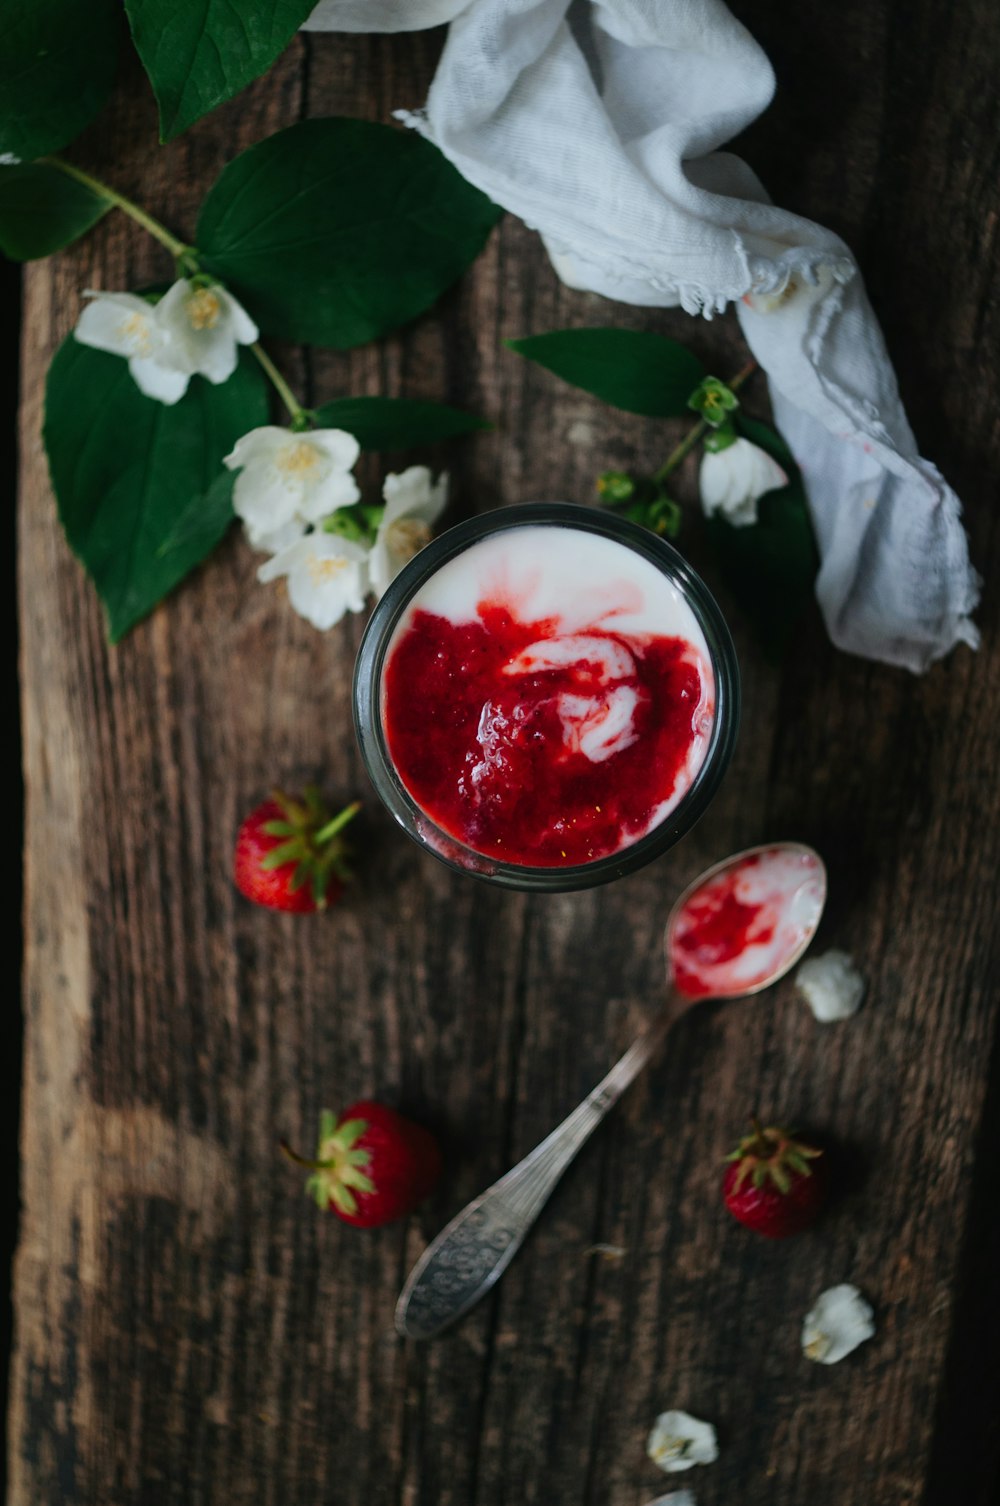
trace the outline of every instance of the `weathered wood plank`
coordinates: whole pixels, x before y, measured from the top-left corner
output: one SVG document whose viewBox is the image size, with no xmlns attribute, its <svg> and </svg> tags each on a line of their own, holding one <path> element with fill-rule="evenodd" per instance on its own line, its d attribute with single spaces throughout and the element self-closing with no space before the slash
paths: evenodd
<svg viewBox="0 0 1000 1506">
<path fill-rule="evenodd" d="M 237 538 L 121 646 L 106 648 L 96 603 L 58 532 L 38 438 L 42 373 L 86 286 L 123 287 L 164 274 L 160 255 L 132 226 L 107 222 L 76 250 L 28 271 L 25 306 L 21 568 L 27 834 L 27 1026 L 10 1501 L 28 1503 L 402 1503 L 406 1506 L 640 1506 L 666 1483 L 644 1457 L 645 1430 L 662 1407 L 680 1405 L 717 1421 L 723 1458 L 695 1481 L 701 1506 L 739 1498 L 754 1506 L 914 1506 L 924 1498 L 936 1426 L 950 1423 L 942 1366 L 964 1344 L 963 1238 L 990 1145 L 979 1140 L 995 1048 L 997 809 L 994 744 L 1000 693 L 994 601 L 981 614 L 987 644 L 917 679 L 834 654 L 814 617 L 782 667 L 765 664 L 734 614 L 745 679 L 746 723 L 732 771 L 711 812 L 677 852 L 611 890 L 528 900 L 457 879 L 415 851 L 368 802 L 359 888 L 341 910 L 315 923 L 251 911 L 230 888 L 228 854 L 239 815 L 275 781 L 318 777 L 335 798 L 362 788 L 349 720 L 349 672 L 360 623 L 320 636 L 253 580 L 254 556 Z M 998 196 L 992 76 L 1000 50 L 997 18 L 971 2 L 948 16 L 922 2 L 899 33 L 890 8 L 850 3 L 836 15 L 769 8 L 748 18 L 776 62 L 783 93 L 745 146 L 778 198 L 841 229 L 862 256 L 921 442 L 964 496 L 981 569 L 999 553 L 992 493 L 1000 446 L 992 244 Z M 850 1026 L 821 1030 L 786 986 L 751 1005 L 698 1010 L 580 1158 L 495 1297 L 433 1347 L 407 1348 L 392 1334 L 392 1304 L 407 1268 L 447 1215 L 536 1141 L 579 1098 L 657 1005 L 662 923 L 676 888 L 708 861 L 750 842 L 787 833 L 818 845 L 834 880 L 825 940 L 852 950 L 871 982 L 867 1007 Z M 739 364 L 736 327 L 615 306 L 561 289 L 531 233 L 505 219 L 472 272 L 434 313 L 378 347 L 347 354 L 282 352 L 288 372 L 317 398 L 367 390 L 460 401 L 496 418 L 498 431 L 443 450 L 460 513 L 536 497 L 588 498 L 596 470 L 659 459 L 673 431 L 604 409 L 502 349 L 503 337 L 601 321 L 660 329 Z M 153 110 L 134 76 L 80 155 L 183 233 L 221 160 L 302 113 L 376 117 L 422 99 L 438 36 L 299 40 L 268 78 L 167 149 L 154 148 Z M 436 1125 L 450 1153 L 445 1187 L 409 1226 L 363 1235 L 314 1214 L 273 1152 L 279 1135 L 308 1140 L 321 1105 L 380 1094 Z M 788 1114 L 837 1139 L 844 1193 L 821 1227 L 786 1248 L 765 1248 L 728 1222 L 715 1197 L 720 1158 L 751 1107 Z M 800 1318 L 822 1286 L 854 1279 L 877 1305 L 879 1338 L 838 1369 L 806 1366 L 797 1352 Z M 962 1499 L 987 1502 L 991 1456 Z M 623 1246 L 619 1262 L 586 1253 L 595 1241 Z M 691 559 L 714 578 L 694 528 Z"/>
</svg>

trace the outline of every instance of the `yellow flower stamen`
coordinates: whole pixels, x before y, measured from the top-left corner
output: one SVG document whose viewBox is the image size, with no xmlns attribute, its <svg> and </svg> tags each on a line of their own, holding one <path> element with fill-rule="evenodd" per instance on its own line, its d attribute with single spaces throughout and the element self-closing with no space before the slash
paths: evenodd
<svg viewBox="0 0 1000 1506">
<path fill-rule="evenodd" d="M 192 328 L 198 331 L 215 328 L 222 314 L 222 303 L 216 293 L 207 288 L 201 288 L 192 294 L 187 303 L 187 315 Z"/>
<path fill-rule="evenodd" d="M 276 456 L 276 464 L 281 471 L 295 475 L 301 475 L 317 468 L 322 463 L 322 456 L 315 446 L 303 440 L 298 440 L 290 444 L 283 446 Z"/>
<path fill-rule="evenodd" d="M 431 528 L 425 521 L 409 518 L 402 518 L 390 525 L 387 541 L 394 554 L 398 557 L 407 560 L 411 558 L 429 543 L 431 538 Z"/>
<path fill-rule="evenodd" d="M 307 560 L 307 568 L 310 578 L 314 585 L 318 586 L 328 583 L 349 566 L 350 561 L 342 557 L 322 558 L 310 555 Z"/>
<path fill-rule="evenodd" d="M 153 344 L 149 318 L 141 313 L 131 313 L 123 322 L 120 328 L 121 335 L 130 342 L 133 348 L 133 353 L 141 357 L 149 356 L 152 352 Z"/>
<path fill-rule="evenodd" d="M 824 1333 L 817 1331 L 805 1346 L 803 1351 L 805 1356 L 813 1360 L 822 1360 L 828 1354 L 831 1347 L 830 1338 Z"/>
</svg>

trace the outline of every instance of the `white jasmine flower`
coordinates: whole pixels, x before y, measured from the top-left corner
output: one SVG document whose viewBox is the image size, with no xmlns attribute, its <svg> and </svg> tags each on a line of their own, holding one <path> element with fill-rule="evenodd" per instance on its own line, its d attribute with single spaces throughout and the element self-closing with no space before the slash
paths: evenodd
<svg viewBox="0 0 1000 1506">
<path fill-rule="evenodd" d="M 380 597 L 405 564 L 430 541 L 432 526 L 447 505 L 448 477 L 445 472 L 433 483 L 429 468 L 422 466 L 412 466 L 402 473 L 387 475 L 383 487 L 385 509 L 371 554 L 370 567 L 372 589 Z"/>
<path fill-rule="evenodd" d="M 848 1018 L 858 1011 L 865 989 L 865 981 L 846 952 L 835 949 L 801 964 L 796 974 L 795 985 L 805 998 L 817 1020 L 827 1023 Z"/>
<path fill-rule="evenodd" d="M 258 580 L 264 583 L 286 576 L 289 598 L 295 610 L 319 629 L 326 630 L 336 624 L 347 611 L 363 611 L 368 584 L 366 551 L 359 545 L 342 537 L 319 531 L 300 538 L 258 569 Z"/>
<path fill-rule="evenodd" d="M 683 1489 L 657 1498 L 653 1501 L 647 1503 L 647 1506 L 696 1506 L 695 1497 L 689 1490 Z"/>
<path fill-rule="evenodd" d="M 93 300 L 82 312 L 74 334 L 81 343 L 127 358 L 133 379 L 144 394 L 168 404 L 176 403 L 187 389 L 191 376 L 199 373 L 215 384 L 226 381 L 237 367 L 237 344 L 252 344 L 258 337 L 258 329 L 235 298 L 219 285 L 205 286 L 180 278 L 155 305 L 133 294 L 86 291 L 85 296 Z"/>
<path fill-rule="evenodd" d="M 241 470 L 233 490 L 233 509 L 244 520 L 251 543 L 257 547 L 285 547 L 293 541 L 288 532 L 295 525 L 300 536 L 306 523 L 316 523 L 339 508 L 356 502 L 361 494 L 351 472 L 361 450 L 356 439 L 344 431 L 333 429 L 298 433 L 275 426 L 262 426 L 242 436 L 224 462 L 228 468 Z"/>
<path fill-rule="evenodd" d="M 4 152 L 0 154 L 0 166 L 15 166 L 22 164 L 22 159 L 15 154 L 10 152 Z"/>
<path fill-rule="evenodd" d="M 234 373 L 238 359 L 238 345 L 251 345 L 258 339 L 258 328 L 234 296 L 219 284 L 206 285 L 180 278 L 155 306 L 156 321 L 169 338 L 167 357 L 176 369 L 189 375 L 200 374 L 214 384 L 222 384 Z"/>
<path fill-rule="evenodd" d="M 719 1456 L 714 1426 L 682 1411 L 672 1410 L 658 1416 L 647 1440 L 647 1454 L 660 1468 L 669 1473 L 684 1471 L 696 1465 L 714 1462 Z"/>
<path fill-rule="evenodd" d="M 166 404 L 174 404 L 182 397 L 188 386 L 189 374 L 177 369 L 170 356 L 171 336 L 158 322 L 156 306 L 131 293 L 108 293 L 86 290 L 84 296 L 92 300 L 82 311 L 75 330 L 75 337 L 80 343 L 127 359 L 131 375 L 142 393 Z"/>
<path fill-rule="evenodd" d="M 705 450 L 701 462 L 699 485 L 703 510 L 708 517 L 719 512 L 735 527 L 754 525 L 758 518 L 757 501 L 762 494 L 788 484 L 788 477 L 781 467 L 762 449 L 745 438 L 736 438 L 731 444 L 717 451 Z"/>
<path fill-rule="evenodd" d="M 872 1308 L 862 1297 L 857 1288 L 850 1284 L 840 1284 L 822 1293 L 805 1319 L 802 1332 L 802 1351 L 807 1358 L 827 1365 L 837 1363 L 875 1333 Z"/>
</svg>

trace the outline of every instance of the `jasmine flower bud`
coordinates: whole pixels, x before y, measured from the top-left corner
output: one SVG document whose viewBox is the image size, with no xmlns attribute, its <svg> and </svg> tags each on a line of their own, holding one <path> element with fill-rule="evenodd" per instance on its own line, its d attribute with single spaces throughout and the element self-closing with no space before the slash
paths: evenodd
<svg viewBox="0 0 1000 1506">
<path fill-rule="evenodd" d="M 701 461 L 699 484 L 702 506 L 707 517 L 719 513 L 734 527 L 752 526 L 758 519 L 757 501 L 761 495 L 788 484 L 788 477 L 782 468 L 762 449 L 748 440 L 734 435 L 726 444 L 709 449 L 707 445 Z"/>
</svg>

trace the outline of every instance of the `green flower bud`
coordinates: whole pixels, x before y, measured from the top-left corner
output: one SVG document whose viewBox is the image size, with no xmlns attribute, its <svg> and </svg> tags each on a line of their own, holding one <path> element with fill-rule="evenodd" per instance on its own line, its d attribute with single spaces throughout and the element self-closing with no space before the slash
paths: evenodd
<svg viewBox="0 0 1000 1506">
<path fill-rule="evenodd" d="M 610 505 L 616 505 L 628 501 L 633 495 L 636 489 L 636 484 L 632 477 L 622 471 L 606 471 L 597 478 L 597 492 L 602 500 Z"/>
<path fill-rule="evenodd" d="M 710 376 L 704 379 L 692 393 L 688 400 L 688 407 L 700 414 L 704 422 L 713 428 L 718 428 L 727 422 L 727 414 L 735 410 L 739 405 L 739 400 L 731 388 L 717 378 Z"/>
<path fill-rule="evenodd" d="M 646 525 L 655 533 L 661 537 L 676 538 L 680 532 L 682 517 L 681 507 L 675 500 L 665 494 L 661 494 L 647 509 Z"/>
</svg>

